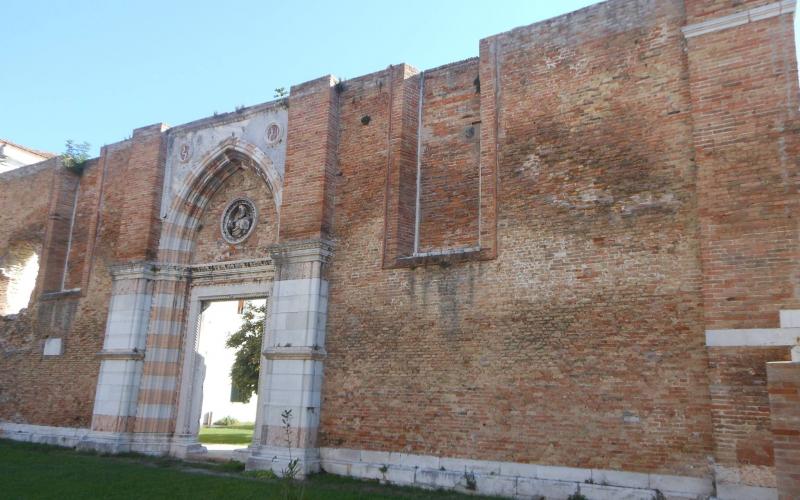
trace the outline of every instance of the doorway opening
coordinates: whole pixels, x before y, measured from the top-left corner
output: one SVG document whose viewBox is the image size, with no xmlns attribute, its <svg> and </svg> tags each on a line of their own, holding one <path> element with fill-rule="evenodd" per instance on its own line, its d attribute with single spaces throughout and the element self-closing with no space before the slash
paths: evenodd
<svg viewBox="0 0 800 500">
<path fill-rule="evenodd" d="M 246 447 L 252 443 L 257 411 L 258 370 L 260 361 L 266 298 L 204 301 L 198 323 L 197 353 L 202 361 L 201 366 L 202 393 L 198 439 L 209 452 L 224 452 Z"/>
</svg>

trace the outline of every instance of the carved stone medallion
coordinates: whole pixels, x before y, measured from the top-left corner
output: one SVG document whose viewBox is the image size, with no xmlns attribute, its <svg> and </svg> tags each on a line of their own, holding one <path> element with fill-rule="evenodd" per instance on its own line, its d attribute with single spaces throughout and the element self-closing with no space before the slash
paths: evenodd
<svg viewBox="0 0 800 500">
<path fill-rule="evenodd" d="M 229 243 L 234 244 L 240 243 L 249 237 L 255 227 L 258 215 L 257 210 L 253 202 L 246 198 L 236 198 L 229 203 L 223 212 L 221 222 L 221 230 L 223 238 Z"/>
<path fill-rule="evenodd" d="M 266 141 L 268 145 L 274 145 L 280 142 L 283 135 L 283 131 L 281 126 L 277 122 L 273 122 L 268 125 L 265 134 Z"/>
</svg>

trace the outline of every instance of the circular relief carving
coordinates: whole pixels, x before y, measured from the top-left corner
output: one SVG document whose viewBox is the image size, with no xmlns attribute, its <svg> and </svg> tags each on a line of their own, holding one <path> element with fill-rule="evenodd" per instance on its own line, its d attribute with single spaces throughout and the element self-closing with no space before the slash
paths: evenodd
<svg viewBox="0 0 800 500">
<path fill-rule="evenodd" d="M 188 162 L 191 158 L 192 154 L 192 148 L 188 142 L 184 142 L 184 143 L 180 145 L 178 155 L 181 162 L 184 163 Z"/>
<path fill-rule="evenodd" d="M 253 202 L 246 198 L 238 198 L 231 201 L 223 212 L 221 222 L 221 230 L 223 238 L 229 243 L 234 244 L 240 243 L 249 237 L 255 227 L 257 219 L 257 210 Z"/>
<path fill-rule="evenodd" d="M 277 122 L 273 122 L 268 125 L 265 133 L 265 137 L 268 144 L 272 145 L 276 144 L 281 141 L 283 135 L 283 131 L 281 126 Z"/>
</svg>

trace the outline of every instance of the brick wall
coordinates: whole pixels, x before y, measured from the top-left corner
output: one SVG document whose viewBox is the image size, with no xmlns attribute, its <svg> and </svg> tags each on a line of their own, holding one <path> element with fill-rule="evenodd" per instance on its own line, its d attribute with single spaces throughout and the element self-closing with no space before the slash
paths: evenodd
<svg viewBox="0 0 800 500">
<path fill-rule="evenodd" d="M 111 287 L 108 266 L 129 258 L 145 258 L 154 243 L 151 238 L 155 200 L 160 200 L 161 137 L 149 127 L 149 132 L 134 132 L 134 139 L 103 147 L 100 158 L 88 162 L 81 176 L 62 170 L 56 159 L 26 168 L 36 173 L 27 176 L 24 169 L 3 174 L 4 188 L 0 194 L 0 245 L 6 245 L 19 235 L 29 235 L 41 240 L 42 253 L 38 289 L 46 294 L 38 293 L 25 315 L 0 320 L 0 346 L 3 358 L 0 371 L 0 419 L 24 423 L 85 428 L 90 423 L 99 367 L 98 353 L 102 348 Z M 46 338 L 62 338 L 64 353 L 59 356 L 43 356 L 43 345 Z"/>
<path fill-rule="evenodd" d="M 743 348 L 739 347 L 709 347 L 709 390 L 711 397 L 711 412 L 714 428 L 714 453 L 715 463 L 722 467 L 718 473 L 720 480 L 753 486 L 775 487 L 773 438 L 770 426 L 770 405 L 767 390 L 767 362 L 787 360 L 789 353 L 785 347 L 764 348 L 760 347 Z M 734 476 L 726 478 L 726 472 Z"/>
<path fill-rule="evenodd" d="M 800 270 L 800 261 L 797 247 L 798 229 L 794 216 L 800 206 L 796 194 L 800 168 L 800 142 L 798 138 L 798 93 L 792 16 L 780 16 L 689 39 L 688 49 L 694 122 L 694 144 L 698 166 L 697 189 L 704 281 L 704 299 L 707 328 L 737 328 L 778 327 L 778 310 L 800 308 L 796 292 Z"/>
<path fill-rule="evenodd" d="M 796 65 L 790 16 L 777 17 L 687 39 L 681 27 L 758 6 L 765 2 L 614 0 L 480 41 L 478 58 L 423 72 L 402 63 L 342 84 L 328 76 L 293 87 L 288 104 L 287 149 L 280 221 L 262 181 L 248 170 L 231 173 L 245 153 L 214 159 L 218 171 L 199 196 L 211 198 L 206 212 L 197 214 L 198 199 L 173 201 L 175 211 L 201 222 L 197 234 L 187 235 L 181 225 L 159 260 L 204 262 L 262 256 L 270 242 L 332 238 L 336 251 L 327 275 L 330 283 L 325 370 L 319 441 L 321 446 L 709 477 L 709 456 L 756 486 L 774 485 L 773 465 L 783 449 L 773 442 L 766 362 L 787 359 L 785 348 L 705 348 L 705 329 L 777 327 L 779 309 L 799 308 L 796 222 L 798 165 Z M 30 235 L 44 255 L 39 287 L 51 292 L 18 319 L 0 319 L 0 419 L 51 425 L 85 426 L 89 423 L 110 291 L 109 264 L 155 258 L 161 224 L 158 218 L 165 150 L 162 124 L 136 129 L 131 139 L 105 147 L 79 179 L 54 167 L 3 180 L 15 190 L 0 190 L 0 254 Z M 221 211 L 232 196 L 250 195 L 261 213 L 258 233 L 238 248 L 223 244 L 218 232 Z M 420 252 L 477 245 L 475 251 L 429 259 L 413 255 L 417 223 Z M 63 356 L 42 358 L 42 341 L 55 336 L 65 339 Z M 151 347 L 180 330 L 179 320 L 165 332 L 150 332 Z M 153 318 L 183 318 L 183 310 L 165 308 Z M 164 418 L 151 427 L 139 421 L 137 429 L 172 429 Z M 195 254 L 180 245 L 196 238 Z M 155 362 L 144 375 L 163 375 Z M 33 196 L 47 185 L 48 197 Z"/>
<path fill-rule="evenodd" d="M 261 177 L 250 169 L 242 169 L 228 177 L 220 188 L 214 193 L 200 218 L 200 228 L 195 237 L 195 246 L 192 259 L 193 263 L 203 263 L 263 257 L 268 257 L 267 247 L 275 242 L 277 235 L 278 219 L 272 195 Z M 237 245 L 231 245 L 222 238 L 220 228 L 223 211 L 232 200 L 244 196 L 254 202 L 258 212 L 258 219 L 251 235 L 243 242 Z"/>
<path fill-rule="evenodd" d="M 425 266 L 410 270 L 382 270 L 380 241 L 383 231 L 387 132 L 394 119 L 383 105 L 390 90 L 379 74 L 351 82 L 340 100 L 341 139 L 334 227 L 338 247 L 332 266 L 325 384 L 320 437 L 324 446 L 401 451 L 422 454 L 703 475 L 712 445 L 696 239 L 689 97 L 682 47 L 680 3 L 646 2 L 638 10 L 613 2 L 496 37 L 500 71 L 498 260 Z M 373 118 L 366 127 L 357 123 L 365 113 Z"/>
<path fill-rule="evenodd" d="M 794 499 L 800 497 L 800 362 L 772 362 L 767 365 L 769 384 L 769 399 L 771 414 L 772 433 L 774 438 L 776 477 L 781 500 Z"/>
<path fill-rule="evenodd" d="M 478 80 L 478 61 L 474 59 L 465 62 L 425 72 L 423 85 L 424 95 L 421 120 L 422 125 L 419 197 L 419 252 L 428 252 L 451 248 L 478 247 L 480 128 L 480 94 Z"/>
</svg>

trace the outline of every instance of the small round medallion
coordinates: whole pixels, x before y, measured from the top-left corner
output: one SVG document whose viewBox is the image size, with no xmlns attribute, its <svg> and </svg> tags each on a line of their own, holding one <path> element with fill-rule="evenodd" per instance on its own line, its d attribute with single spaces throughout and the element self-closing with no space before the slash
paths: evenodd
<svg viewBox="0 0 800 500">
<path fill-rule="evenodd" d="M 223 213 L 221 221 L 221 230 L 223 238 L 229 243 L 234 244 L 242 243 L 252 233 L 257 221 L 257 210 L 253 202 L 246 198 L 238 198 L 231 201 L 227 206 Z"/>
<path fill-rule="evenodd" d="M 266 142 L 270 145 L 274 145 L 280 142 L 283 135 L 283 131 L 281 126 L 276 122 L 271 122 L 267 127 L 265 134 Z"/>
</svg>

